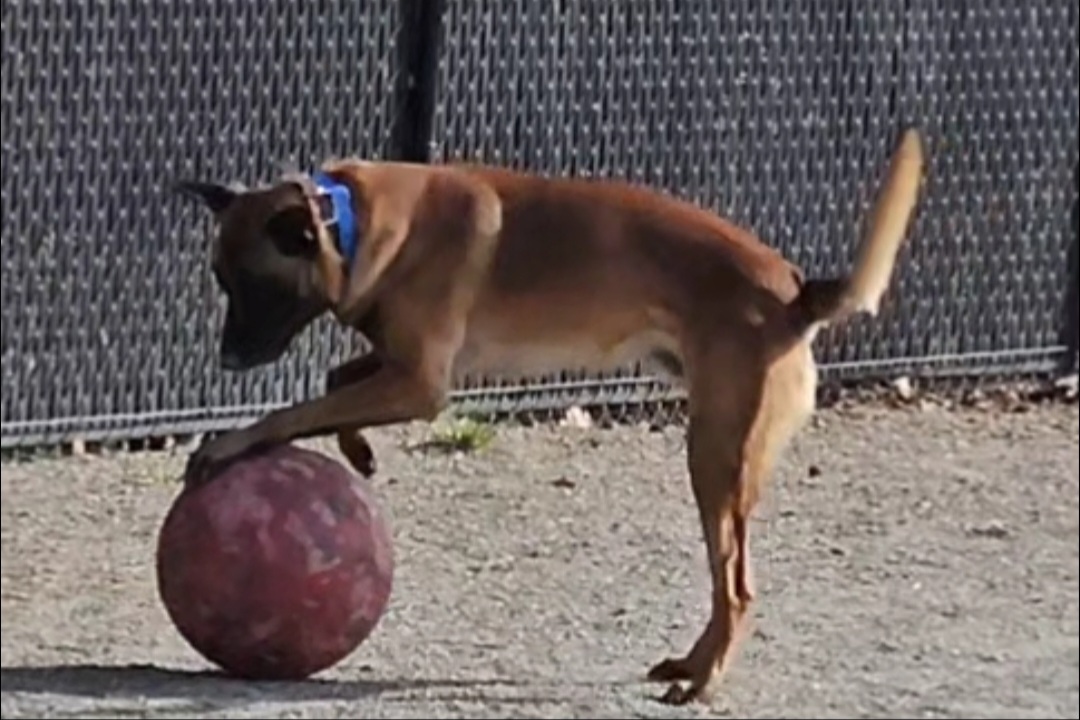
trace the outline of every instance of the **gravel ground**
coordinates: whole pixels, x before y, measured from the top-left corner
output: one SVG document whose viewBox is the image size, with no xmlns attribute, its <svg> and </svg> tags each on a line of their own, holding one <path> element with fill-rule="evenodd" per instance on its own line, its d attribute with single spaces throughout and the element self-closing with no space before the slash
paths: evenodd
<svg viewBox="0 0 1080 720">
<path fill-rule="evenodd" d="M 679 431 L 505 427 L 486 451 L 459 457 L 407 448 L 427 432 L 422 426 L 387 430 L 371 435 L 382 466 L 375 486 L 393 522 L 398 563 L 392 604 L 375 633 L 348 660 L 309 683 L 255 684 L 217 679 L 175 633 L 157 598 L 152 564 L 157 529 L 175 493 L 182 456 L 164 453 L 4 464 L 2 480 L 2 717 L 548 717 L 1032 717 L 1078 717 L 1078 412 L 1072 405 L 1007 415 L 973 411 L 859 409 L 823 411 L 789 451 L 757 516 L 754 538 L 759 588 L 756 628 L 710 708 L 666 708 L 653 699 L 664 689 L 640 680 L 653 661 L 686 650 L 705 622 L 707 588 L 702 545 L 689 491 Z"/>
</svg>

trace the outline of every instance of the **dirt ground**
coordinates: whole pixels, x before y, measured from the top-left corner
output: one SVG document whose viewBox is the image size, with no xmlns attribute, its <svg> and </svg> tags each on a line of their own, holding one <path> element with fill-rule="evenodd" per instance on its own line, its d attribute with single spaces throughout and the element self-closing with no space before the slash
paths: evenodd
<svg viewBox="0 0 1080 720">
<path fill-rule="evenodd" d="M 178 637 L 158 601 L 153 571 L 155 533 L 176 491 L 183 455 L 164 453 L 4 464 L 2 484 L 2 717 L 353 717 L 835 717 L 1076 718 L 1080 707 L 1078 624 L 1078 412 L 1074 404 L 1005 415 L 973 410 L 824 410 L 788 452 L 754 525 L 759 592 L 756 628 L 710 707 L 667 708 L 654 699 L 664 688 L 641 681 L 645 669 L 664 656 L 685 651 L 705 622 L 707 590 L 703 548 L 687 482 L 680 431 L 506 427 L 483 452 L 456 456 L 408 449 L 428 431 L 421 426 L 372 434 L 382 468 L 375 487 L 393 522 L 397 564 L 392 604 L 372 637 L 344 662 L 309 683 L 257 684 L 220 679 Z"/>
</svg>

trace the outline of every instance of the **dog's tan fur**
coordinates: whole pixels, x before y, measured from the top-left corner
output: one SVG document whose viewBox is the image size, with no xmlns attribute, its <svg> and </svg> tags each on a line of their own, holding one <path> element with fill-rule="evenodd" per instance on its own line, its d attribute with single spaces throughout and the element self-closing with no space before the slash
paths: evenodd
<svg viewBox="0 0 1080 720">
<path fill-rule="evenodd" d="M 371 452 L 359 431 L 367 427 L 437 416 L 457 378 L 466 373 L 519 376 L 568 369 L 608 370 L 633 361 L 651 361 L 685 385 L 689 402 L 688 466 L 706 546 L 713 590 L 711 615 L 698 640 L 685 656 L 662 661 L 649 672 L 650 679 L 672 683 L 664 699 L 675 704 L 705 697 L 729 663 L 753 598 L 748 519 L 779 453 L 814 411 L 817 378 L 811 345 L 819 328 L 858 312 L 877 313 L 916 202 L 923 163 L 921 140 L 909 130 L 898 146 L 849 277 L 806 281 L 798 270 L 748 232 L 708 212 L 669 197 L 619 183 L 545 178 L 481 166 L 431 166 L 344 160 L 328 164 L 324 170 L 352 188 L 364 226 L 361 254 L 349 268 L 320 226 L 319 259 L 311 269 L 332 313 L 370 339 L 373 351 L 331 372 L 326 395 L 273 413 L 249 427 L 225 435 L 198 450 L 191 472 L 200 473 L 255 447 L 336 432 L 342 451 L 361 472 L 371 472 Z M 249 208 L 244 225 L 222 212 L 217 258 L 224 264 L 229 246 L 253 242 L 241 237 L 258 211 Z"/>
</svg>

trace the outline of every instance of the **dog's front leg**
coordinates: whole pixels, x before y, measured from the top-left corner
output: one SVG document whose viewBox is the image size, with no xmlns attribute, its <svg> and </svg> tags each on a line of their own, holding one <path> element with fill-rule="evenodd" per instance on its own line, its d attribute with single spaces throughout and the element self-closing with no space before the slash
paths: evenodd
<svg viewBox="0 0 1080 720">
<path fill-rule="evenodd" d="M 273 412 L 251 426 L 220 436 L 199 448 L 190 458 L 184 480 L 191 485 L 206 482 L 227 463 L 252 451 L 292 441 L 346 430 L 355 431 L 364 428 L 418 419 L 433 420 L 445 405 L 448 392 L 447 374 L 441 370 L 449 363 L 405 363 L 384 359 L 379 367 L 358 382 L 340 387 L 321 397 Z"/>
<path fill-rule="evenodd" d="M 356 471 L 366 477 L 371 477 L 376 472 L 377 464 L 373 450 L 360 429 L 356 427 L 341 428 L 336 435 L 339 449 Z M 326 376 L 326 392 L 334 392 L 343 387 L 360 382 L 368 378 L 381 367 L 383 360 L 377 352 L 369 352 L 334 368 Z"/>
</svg>

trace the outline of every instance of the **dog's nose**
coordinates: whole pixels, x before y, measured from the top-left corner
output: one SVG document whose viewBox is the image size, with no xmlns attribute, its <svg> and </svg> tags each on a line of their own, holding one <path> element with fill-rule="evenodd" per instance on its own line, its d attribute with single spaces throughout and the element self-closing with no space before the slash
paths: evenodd
<svg viewBox="0 0 1080 720">
<path fill-rule="evenodd" d="M 242 370 L 244 366 L 244 362 L 236 352 L 222 352 L 220 360 L 222 368 L 228 371 L 235 371 Z"/>
</svg>

